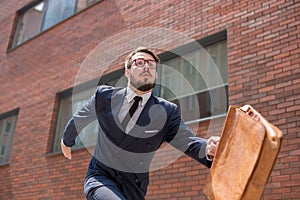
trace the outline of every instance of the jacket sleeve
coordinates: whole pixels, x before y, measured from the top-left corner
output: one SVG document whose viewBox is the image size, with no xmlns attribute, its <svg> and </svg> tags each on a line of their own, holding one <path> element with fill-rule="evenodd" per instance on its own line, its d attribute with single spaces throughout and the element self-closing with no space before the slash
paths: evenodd
<svg viewBox="0 0 300 200">
<path fill-rule="evenodd" d="M 195 136 L 195 135 L 182 120 L 177 108 L 177 106 L 174 106 L 168 120 L 168 133 L 166 137 L 166 141 L 174 147 L 179 150 L 183 152 L 187 155 L 196 160 L 207 167 L 210 168 L 212 163 L 211 161 L 207 160 L 206 153 L 206 147 L 207 143 L 206 139 L 200 138 Z"/>
<path fill-rule="evenodd" d="M 97 119 L 96 117 L 95 106 L 95 97 L 97 93 L 97 91 L 81 109 L 80 109 L 71 117 L 66 126 L 63 134 L 62 139 L 63 142 L 66 146 L 71 147 L 75 144 L 75 140 L 76 138 L 83 128 L 85 128 L 88 124 Z"/>
</svg>

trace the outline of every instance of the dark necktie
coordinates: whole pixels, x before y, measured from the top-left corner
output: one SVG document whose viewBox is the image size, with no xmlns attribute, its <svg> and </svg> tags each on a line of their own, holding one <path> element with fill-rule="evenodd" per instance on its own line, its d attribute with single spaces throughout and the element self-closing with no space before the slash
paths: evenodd
<svg viewBox="0 0 300 200">
<path fill-rule="evenodd" d="M 137 109 L 139 102 L 140 101 L 142 100 L 142 97 L 136 96 L 134 98 L 134 102 L 130 108 L 128 113 L 126 115 L 123 121 L 122 122 L 122 126 L 124 129 L 125 130 L 128 124 L 128 123 L 133 115 Z"/>
</svg>

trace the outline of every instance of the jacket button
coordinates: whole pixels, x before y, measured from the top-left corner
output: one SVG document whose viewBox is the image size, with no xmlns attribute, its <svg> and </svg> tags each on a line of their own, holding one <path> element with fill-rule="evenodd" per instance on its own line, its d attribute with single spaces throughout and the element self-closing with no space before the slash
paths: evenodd
<svg viewBox="0 0 300 200">
<path fill-rule="evenodd" d="M 138 179 L 135 179 L 136 184 L 137 183 L 140 183 L 140 179 L 136 178 Z"/>
<path fill-rule="evenodd" d="M 142 165 L 145 163 L 142 161 L 140 161 L 139 164 Z"/>
</svg>

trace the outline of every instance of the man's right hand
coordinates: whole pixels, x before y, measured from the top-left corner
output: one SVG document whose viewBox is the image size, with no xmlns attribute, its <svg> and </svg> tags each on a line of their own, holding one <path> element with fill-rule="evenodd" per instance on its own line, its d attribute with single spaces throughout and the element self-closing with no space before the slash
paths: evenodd
<svg viewBox="0 0 300 200">
<path fill-rule="evenodd" d="M 71 152 L 71 148 L 66 146 L 61 139 L 61 149 L 63 153 L 63 154 L 66 158 L 71 159 L 72 157 Z"/>
<path fill-rule="evenodd" d="M 206 151 L 206 155 L 208 159 L 208 160 L 212 160 L 215 155 L 219 144 L 220 138 L 219 136 L 211 136 L 207 141 Z"/>
</svg>

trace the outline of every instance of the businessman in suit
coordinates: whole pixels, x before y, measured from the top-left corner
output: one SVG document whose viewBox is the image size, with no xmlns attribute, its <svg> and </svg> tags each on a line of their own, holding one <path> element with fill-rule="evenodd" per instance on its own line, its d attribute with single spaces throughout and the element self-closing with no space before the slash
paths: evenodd
<svg viewBox="0 0 300 200">
<path fill-rule="evenodd" d="M 71 151 L 70 147 L 75 144 L 75 140 L 81 130 L 91 122 L 96 119 L 99 124 L 99 131 L 95 149 L 88 168 L 84 184 L 84 191 L 87 199 L 108 200 L 141 200 L 145 198 L 149 181 L 149 170 L 151 161 L 155 153 L 164 142 L 167 142 L 174 147 L 209 168 L 211 167 L 213 157 L 217 149 L 219 137 L 212 137 L 207 140 L 196 137 L 188 127 L 183 122 L 178 110 L 177 105 L 155 96 L 151 93 L 156 81 L 158 75 L 157 70 L 159 59 L 157 55 L 149 49 L 141 47 L 135 50 L 128 55 L 125 61 L 125 75 L 128 80 L 128 86 L 125 88 L 120 88 L 108 86 L 99 86 L 86 105 L 75 113 L 69 121 L 65 129 L 61 142 L 62 151 L 65 157 L 71 159 Z"/>
</svg>

